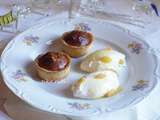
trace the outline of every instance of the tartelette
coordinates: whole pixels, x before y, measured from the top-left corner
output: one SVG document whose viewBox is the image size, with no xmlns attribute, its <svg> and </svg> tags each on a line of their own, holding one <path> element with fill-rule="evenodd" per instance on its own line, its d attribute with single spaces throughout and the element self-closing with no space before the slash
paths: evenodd
<svg viewBox="0 0 160 120">
<path fill-rule="evenodd" d="M 91 33 L 83 31 L 77 30 L 72 30 L 74 31 L 66 32 L 62 35 L 61 40 L 63 46 L 62 47 L 64 52 L 68 53 L 71 57 L 79 57 L 85 55 L 90 47 L 93 41 L 93 35 Z"/>
<path fill-rule="evenodd" d="M 48 52 L 42 55 L 39 55 L 35 60 L 35 61 L 37 72 L 40 78 L 42 78 L 44 80 L 49 81 L 53 81 L 60 80 L 66 77 L 68 74 L 70 70 L 70 65 L 71 61 L 70 57 L 66 54 L 62 52 Z"/>
<path fill-rule="evenodd" d="M 81 98 L 92 99 L 100 98 L 106 96 L 111 96 L 117 93 L 120 87 L 119 81 L 116 73 L 112 71 L 108 70 L 107 71 L 103 71 L 95 72 L 81 78 L 77 81 L 76 82 L 72 87 L 73 95 L 75 97 Z"/>
<path fill-rule="evenodd" d="M 112 70 L 118 73 L 122 68 L 126 66 L 126 60 L 125 60 L 126 58 L 124 54 L 118 51 L 114 50 L 111 48 L 105 48 L 107 49 L 98 50 L 94 52 L 89 55 L 81 62 L 80 67 L 81 70 L 87 72 L 93 72 L 105 70 Z"/>
</svg>

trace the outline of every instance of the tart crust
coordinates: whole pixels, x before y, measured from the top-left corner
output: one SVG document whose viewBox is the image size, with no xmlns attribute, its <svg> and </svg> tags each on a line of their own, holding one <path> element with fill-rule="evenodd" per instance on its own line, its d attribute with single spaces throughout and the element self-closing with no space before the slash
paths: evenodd
<svg viewBox="0 0 160 120">
<path fill-rule="evenodd" d="M 75 58 L 80 57 L 84 55 L 88 52 L 89 47 L 90 48 L 93 41 L 93 35 L 91 33 L 87 32 L 87 33 L 90 37 L 90 39 L 89 44 L 82 46 L 74 46 L 69 44 L 64 40 L 65 36 L 69 34 L 71 32 L 65 32 L 60 39 L 62 44 L 62 47 L 63 51 L 70 55 L 71 57 Z M 76 30 L 79 31 L 81 30 Z"/>
<path fill-rule="evenodd" d="M 36 58 L 34 62 L 35 62 L 37 72 L 40 78 L 47 82 L 53 82 L 61 80 L 65 78 L 69 74 L 70 70 L 71 59 L 67 54 L 60 52 L 62 54 L 66 57 L 67 57 L 68 61 L 67 60 L 68 63 L 65 67 L 64 69 L 60 70 L 53 71 L 45 69 L 46 68 L 41 67 L 38 63 L 38 58 L 42 55 L 40 55 Z"/>
</svg>

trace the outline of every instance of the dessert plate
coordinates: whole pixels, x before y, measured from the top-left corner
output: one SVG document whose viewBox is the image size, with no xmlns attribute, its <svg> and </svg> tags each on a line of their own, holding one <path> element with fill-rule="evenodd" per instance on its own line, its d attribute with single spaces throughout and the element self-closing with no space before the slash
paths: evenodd
<svg viewBox="0 0 160 120">
<path fill-rule="evenodd" d="M 77 18 L 72 20 L 64 19 L 50 20 L 50 22 L 45 21 L 40 24 L 33 27 L 27 30 L 16 37 L 9 43 L 3 52 L 1 58 L 2 59 L 1 66 L 2 75 L 4 80 L 6 84 L 13 92 L 16 95 L 29 104 L 35 107 L 48 112 L 77 116 L 83 116 L 103 114 L 117 110 L 136 104 L 142 100 L 152 91 L 155 86 L 157 82 L 156 76 L 157 64 L 157 60 L 155 56 L 151 53 L 151 50 L 147 43 L 137 37 L 136 34 L 131 33 L 127 30 L 112 24 L 100 21 L 94 19 L 84 18 Z M 127 58 L 127 65 L 122 71 L 119 75 L 119 77 L 122 89 L 119 93 L 111 97 L 93 100 L 89 100 L 74 98 L 70 89 L 71 84 L 85 74 L 79 68 L 78 64 L 84 57 L 72 59 L 71 71 L 68 77 L 63 80 L 59 82 L 54 83 L 41 81 L 38 77 L 36 73 L 35 66 L 33 63 L 34 59 L 39 55 L 47 51 L 58 50 L 60 49 L 60 46 L 58 38 L 65 32 L 75 29 L 76 27 L 82 30 L 89 31 L 95 36 L 95 39 L 92 47 L 89 52 L 89 53 L 99 49 L 110 47 L 121 52 L 125 54 Z"/>
</svg>

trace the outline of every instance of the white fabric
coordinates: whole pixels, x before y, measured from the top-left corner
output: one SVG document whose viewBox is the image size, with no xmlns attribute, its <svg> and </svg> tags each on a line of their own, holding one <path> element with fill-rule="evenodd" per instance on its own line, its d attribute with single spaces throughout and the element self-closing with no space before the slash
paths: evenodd
<svg viewBox="0 0 160 120">
<path fill-rule="evenodd" d="M 0 110 L 0 120 L 12 120 L 12 119 L 2 112 Z"/>
<path fill-rule="evenodd" d="M 108 115 L 95 118 L 96 120 L 100 119 L 107 120 L 160 120 L 160 101 L 159 103 L 160 97 L 159 93 L 160 89 L 160 83 L 159 81 L 157 86 L 151 94 L 144 100 L 135 107 L 133 108 L 126 109 L 109 114 Z M 59 120 L 65 120 L 63 116 L 51 115 L 38 110 L 31 107 L 18 100 L 15 97 L 11 96 L 5 105 L 5 107 L 9 115 L 15 120 Z M 141 37 L 145 39 L 152 47 L 160 50 L 160 27 L 159 29 L 160 23 L 160 18 L 149 18 L 148 17 L 144 18 L 146 21 L 146 18 L 152 21 L 152 24 L 148 25 L 147 25 L 146 29 L 142 29 L 118 23 L 114 23 L 127 28 L 134 32 L 138 33 Z M 131 11 L 127 9 L 131 8 L 127 5 L 129 4 L 129 0 L 126 0 L 126 2 L 122 2 L 125 0 L 111 0 L 107 3 L 109 7 L 107 9 L 113 12 L 117 11 L 125 13 L 125 11 Z M 23 30 L 36 23 L 44 17 L 36 15 L 30 14 L 32 15 L 27 16 L 27 18 L 22 20 L 23 23 L 20 23 L 20 29 Z M 12 34 L 0 32 L 0 50 L 4 50 L 3 49 L 8 41 L 16 35 Z M 0 112 L 0 120 L 10 120 L 4 113 Z M 58 17 L 62 17 L 67 15 L 67 11 L 66 13 L 60 14 L 59 13 Z M 160 60 L 160 53 L 156 52 L 159 57 L 159 62 Z M 112 8 L 113 4 L 119 6 Z M 159 72 L 160 74 L 160 70 L 159 68 Z M 1 10 L 0 13 L 2 12 Z"/>
</svg>

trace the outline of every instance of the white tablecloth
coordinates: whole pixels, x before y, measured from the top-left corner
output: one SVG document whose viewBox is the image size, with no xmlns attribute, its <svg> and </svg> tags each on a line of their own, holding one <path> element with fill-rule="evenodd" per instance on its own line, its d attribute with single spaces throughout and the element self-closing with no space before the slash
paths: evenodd
<svg viewBox="0 0 160 120">
<path fill-rule="evenodd" d="M 160 82 L 158 82 L 158 85 L 148 97 L 136 106 L 130 109 L 124 110 L 114 113 L 113 112 L 107 120 L 118 120 L 116 119 L 123 120 L 160 120 L 160 101 L 159 103 L 160 98 L 159 94 L 160 88 Z M 159 62 L 160 60 L 160 18 L 153 17 L 151 18 L 142 15 L 142 19 L 146 19 L 151 21 L 151 24 L 146 27 L 145 29 L 141 29 L 136 27 L 126 25 L 119 23 L 114 23 L 127 28 L 131 31 L 135 32 L 141 37 L 149 43 L 157 52 L 157 56 L 159 56 Z M 108 11 L 126 13 L 135 15 L 131 9 L 131 6 L 129 0 L 110 0 L 108 3 L 108 8 L 107 6 Z M 0 89 L 0 116 L 0 120 L 11 120 L 6 116 L 5 111 L 2 105 L 6 99 L 7 98 L 9 97 L 11 99 L 12 94 L 5 86 L 3 82 L 1 80 Z M 20 30 L 24 30 L 36 23 L 44 18 L 44 17 L 37 15 L 33 14 L 29 14 L 24 20 L 22 17 L 20 24 Z M 0 32 L 0 51 L 2 51 L 7 43 L 13 38 L 13 37 L 17 35 L 15 34 Z M 7 106 L 8 110 L 12 111 L 13 114 L 16 113 L 16 109 L 13 108 L 17 106 L 10 103 L 14 102 L 11 100 Z M 61 18 L 68 15 L 66 10 L 59 12 L 59 14 L 55 15 L 55 17 L 59 17 Z M 5 2 L 1 0 L 0 3 L 0 9 L 2 4 Z M 25 117 L 27 116 L 21 114 L 21 117 Z M 40 120 L 35 118 L 34 118 L 34 120 Z M 43 115 L 40 111 L 41 116 L 43 116 Z M 0 10 L 1 14 L 2 10 Z M 160 74 L 160 70 L 159 68 L 159 72 Z M 56 14 L 55 11 L 54 14 Z M 38 112 L 34 113 L 37 114 L 37 113 Z M 48 120 L 50 120 L 49 117 Z"/>
</svg>

